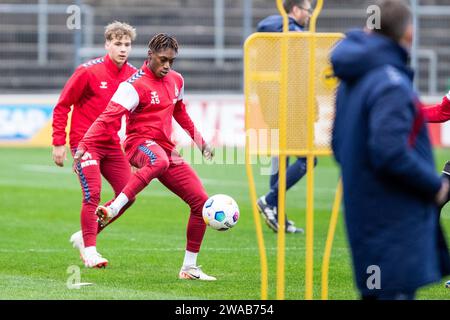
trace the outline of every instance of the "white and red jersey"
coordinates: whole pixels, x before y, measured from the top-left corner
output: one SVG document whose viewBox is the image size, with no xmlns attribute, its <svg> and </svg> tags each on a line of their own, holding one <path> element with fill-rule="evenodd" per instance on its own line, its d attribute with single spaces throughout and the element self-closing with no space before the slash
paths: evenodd
<svg viewBox="0 0 450 320">
<path fill-rule="evenodd" d="M 115 136 L 120 127 L 117 122 L 124 114 L 128 114 L 125 145 L 126 152 L 135 145 L 145 140 L 152 140 L 166 150 L 173 150 L 176 144 L 171 140 L 172 132 L 172 119 L 173 117 L 201 149 L 205 143 L 187 112 L 183 101 L 184 89 L 184 80 L 180 74 L 172 70 L 165 76 L 161 78 L 156 77 L 149 68 L 146 61 L 138 72 L 125 82 L 121 83 L 105 110 L 97 119 L 81 141 L 87 148 L 92 145 L 109 143 L 111 137 Z"/>
<path fill-rule="evenodd" d="M 67 82 L 64 87 L 57 103 L 53 111 L 53 121 L 52 125 L 53 131 L 53 146 L 66 145 L 66 129 L 69 111 L 73 105 L 70 131 L 69 135 L 71 149 L 76 148 L 79 142 L 96 118 L 103 112 L 111 98 L 116 91 L 120 83 L 126 80 L 138 70 L 127 62 L 119 69 L 107 54 L 103 57 L 95 59 L 79 66 Z"/>
</svg>

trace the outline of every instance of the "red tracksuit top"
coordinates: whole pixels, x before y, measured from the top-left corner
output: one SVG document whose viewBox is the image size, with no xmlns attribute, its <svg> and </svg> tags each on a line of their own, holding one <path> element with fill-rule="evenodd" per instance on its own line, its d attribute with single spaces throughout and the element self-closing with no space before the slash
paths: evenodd
<svg viewBox="0 0 450 320">
<path fill-rule="evenodd" d="M 126 129 L 125 152 L 130 152 L 133 147 L 147 140 L 153 140 L 166 150 L 170 151 L 174 149 L 175 145 L 171 139 L 172 133 L 172 116 L 201 149 L 205 142 L 193 123 L 187 112 L 183 101 L 184 89 L 184 80 L 180 74 L 172 70 L 162 78 L 157 78 L 148 67 L 146 60 L 141 69 L 125 82 L 121 83 L 105 110 L 97 119 L 85 135 L 81 142 L 86 150 L 90 145 L 107 144 L 113 138 L 117 136 L 117 132 L 120 128 L 117 122 L 124 114 L 129 114 Z"/>
<path fill-rule="evenodd" d="M 428 122 L 437 123 L 446 122 L 444 121 L 450 120 L 450 100 L 446 97 L 448 96 L 444 96 L 441 103 L 434 106 L 428 107 L 423 108 L 423 110 Z"/>
<path fill-rule="evenodd" d="M 66 145 L 66 130 L 68 115 L 73 104 L 73 109 L 69 136 L 71 149 L 77 148 L 79 142 L 94 121 L 104 110 L 120 83 L 126 80 L 138 70 L 127 62 L 119 69 L 109 57 L 109 54 L 103 57 L 97 58 L 79 66 L 64 86 L 58 101 L 53 111 L 53 121 L 52 125 L 53 131 L 53 146 Z M 119 119 L 119 128 L 121 119 Z"/>
</svg>

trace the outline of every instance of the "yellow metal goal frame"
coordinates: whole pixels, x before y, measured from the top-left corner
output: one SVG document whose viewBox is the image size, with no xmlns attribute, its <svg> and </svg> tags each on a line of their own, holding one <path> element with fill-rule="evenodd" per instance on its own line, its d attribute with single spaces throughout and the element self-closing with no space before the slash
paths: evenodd
<svg viewBox="0 0 450 320">
<path fill-rule="evenodd" d="M 246 112 L 245 111 L 246 143 L 245 153 L 247 173 L 253 214 L 256 230 L 261 269 L 261 299 L 268 300 L 268 266 L 261 221 L 256 204 L 257 199 L 255 182 L 253 175 L 251 155 L 261 155 L 265 152 L 255 152 L 250 149 L 250 128 L 251 117 L 249 110 L 252 103 L 249 90 L 251 83 L 268 81 L 279 82 L 279 108 L 278 112 L 279 128 L 279 141 L 276 153 L 279 158 L 279 171 L 278 216 L 279 222 L 277 237 L 277 265 L 276 298 L 280 300 L 285 299 L 285 224 L 286 158 L 290 156 L 303 156 L 307 158 L 306 233 L 305 299 L 313 300 L 314 223 L 314 157 L 332 154 L 331 147 L 317 148 L 314 142 L 314 124 L 316 117 L 315 101 L 316 87 L 316 39 L 327 37 L 342 38 L 342 34 L 322 33 L 316 33 L 316 23 L 323 6 L 323 0 L 318 0 L 311 19 L 309 32 L 293 33 L 288 32 L 288 17 L 282 5 L 282 0 L 276 0 L 278 10 L 283 18 L 283 33 L 255 33 L 248 38 L 244 45 L 244 85 Z M 287 145 L 287 110 L 288 96 L 287 92 L 288 80 L 288 41 L 294 38 L 310 40 L 308 68 L 307 131 L 307 147 L 290 149 Z M 255 40 L 263 38 L 280 39 L 280 72 L 251 72 L 249 66 L 251 59 L 249 52 Z M 337 223 L 342 193 L 342 187 L 340 181 L 336 191 L 326 243 L 322 266 L 322 299 L 328 299 L 328 273 L 333 239 Z"/>
</svg>

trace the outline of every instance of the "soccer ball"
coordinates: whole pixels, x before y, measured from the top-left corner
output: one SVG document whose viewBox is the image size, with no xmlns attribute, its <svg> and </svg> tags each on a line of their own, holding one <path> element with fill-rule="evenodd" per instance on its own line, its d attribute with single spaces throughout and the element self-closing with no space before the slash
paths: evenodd
<svg viewBox="0 0 450 320">
<path fill-rule="evenodd" d="M 446 282 L 445 287 L 449 289 L 450 289 L 450 280 Z"/>
<path fill-rule="evenodd" d="M 202 214 L 203 214 L 203 218 L 206 224 L 216 230 L 225 231 L 235 226 L 239 218 L 239 209 L 237 204 L 234 199 L 227 195 L 222 194 L 218 194 L 210 197 L 204 204 Z"/>
</svg>

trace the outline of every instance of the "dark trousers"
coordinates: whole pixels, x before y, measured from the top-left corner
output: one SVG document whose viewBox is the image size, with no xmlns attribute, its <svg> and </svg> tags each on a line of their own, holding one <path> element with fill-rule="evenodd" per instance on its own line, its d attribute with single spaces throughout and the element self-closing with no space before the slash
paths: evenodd
<svg viewBox="0 0 450 320">
<path fill-rule="evenodd" d="M 296 184 L 306 174 L 307 166 L 307 157 L 298 157 L 296 161 L 293 164 L 289 165 L 289 156 L 286 159 L 286 191 Z M 266 197 L 266 201 L 269 205 L 274 206 L 278 205 L 279 173 L 279 157 L 272 157 L 272 173 L 270 177 L 270 190 Z M 314 167 L 317 163 L 317 158 L 314 158 Z"/>
</svg>

